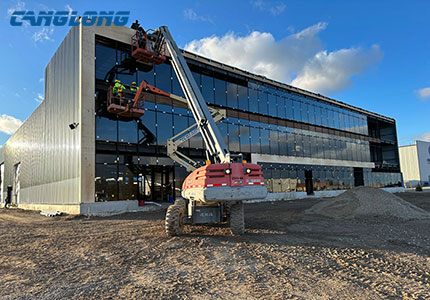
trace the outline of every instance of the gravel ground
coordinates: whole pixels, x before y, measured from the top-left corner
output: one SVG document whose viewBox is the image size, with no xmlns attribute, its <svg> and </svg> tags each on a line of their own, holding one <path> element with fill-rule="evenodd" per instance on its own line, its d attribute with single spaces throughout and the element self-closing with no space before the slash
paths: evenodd
<svg viewBox="0 0 430 300">
<path fill-rule="evenodd" d="M 430 220 L 371 219 L 367 220 L 342 220 L 305 214 L 306 210 L 321 200 L 315 198 L 284 202 L 249 204 L 245 206 L 247 229 L 244 236 L 231 236 L 225 226 L 187 228 L 185 237 L 167 238 L 164 232 L 164 211 L 128 214 L 106 218 L 44 217 L 35 212 L 15 210 L 0 210 L 0 299 L 299 299 L 430 299 Z M 398 196 L 430 212 L 430 193 L 405 192 Z"/>
</svg>

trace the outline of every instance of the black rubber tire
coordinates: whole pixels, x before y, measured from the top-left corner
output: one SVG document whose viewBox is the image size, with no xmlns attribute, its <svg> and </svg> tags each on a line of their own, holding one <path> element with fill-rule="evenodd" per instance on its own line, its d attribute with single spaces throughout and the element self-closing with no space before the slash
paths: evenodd
<svg viewBox="0 0 430 300">
<path fill-rule="evenodd" d="M 235 203 L 230 206 L 230 229 L 232 234 L 235 235 L 240 235 L 244 234 L 245 230 L 245 226 L 244 215 L 243 205 L 242 201 L 240 201 Z"/>
<path fill-rule="evenodd" d="M 182 234 L 184 225 L 183 220 L 185 212 L 185 206 L 175 204 L 168 207 L 165 219 L 165 228 L 166 232 L 169 237 L 178 236 Z"/>
</svg>

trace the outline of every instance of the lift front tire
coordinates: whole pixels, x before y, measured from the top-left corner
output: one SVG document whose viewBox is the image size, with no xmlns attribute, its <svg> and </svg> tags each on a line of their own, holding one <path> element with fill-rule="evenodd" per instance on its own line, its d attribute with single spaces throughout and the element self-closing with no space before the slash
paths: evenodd
<svg viewBox="0 0 430 300">
<path fill-rule="evenodd" d="M 182 234 L 184 225 L 183 221 L 185 216 L 185 207 L 184 205 L 175 203 L 175 204 L 168 207 L 165 220 L 165 228 L 166 232 L 169 237 L 178 236 Z"/>
<path fill-rule="evenodd" d="M 244 234 L 245 229 L 244 214 L 243 205 L 242 201 L 240 201 L 235 203 L 230 206 L 230 229 L 233 235 L 240 235 Z"/>
</svg>

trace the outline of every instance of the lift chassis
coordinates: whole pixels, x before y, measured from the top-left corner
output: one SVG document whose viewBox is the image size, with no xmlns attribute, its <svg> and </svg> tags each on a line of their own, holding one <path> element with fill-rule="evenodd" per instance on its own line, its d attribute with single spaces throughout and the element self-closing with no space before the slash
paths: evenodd
<svg viewBox="0 0 430 300">
<path fill-rule="evenodd" d="M 153 49 L 144 49 L 146 58 L 148 50 L 155 55 L 149 54 L 157 64 L 158 56 L 167 59 L 166 55 L 170 56 L 170 60 L 186 99 L 163 93 L 179 101 L 185 100 L 195 119 L 195 124 L 169 140 L 167 144 L 169 157 L 192 172 L 184 181 L 181 194 L 182 198 L 176 200 L 174 204 L 169 207 L 166 214 L 165 227 L 167 235 L 171 236 L 182 235 L 184 224 L 204 224 L 228 222 L 233 234 L 243 234 L 245 229 L 243 206 L 243 200 L 261 199 L 266 197 L 267 193 L 262 174 L 261 166 L 243 161 L 239 162 L 232 162 L 230 153 L 216 124 L 225 117 L 225 111 L 209 108 L 188 66 L 186 61 L 166 26 L 161 26 L 155 33 Z M 206 146 L 207 164 L 200 167 L 188 157 L 178 152 L 178 145 L 192 137 L 200 132 Z M 163 49 L 163 53 L 158 53 L 158 49 Z"/>
</svg>

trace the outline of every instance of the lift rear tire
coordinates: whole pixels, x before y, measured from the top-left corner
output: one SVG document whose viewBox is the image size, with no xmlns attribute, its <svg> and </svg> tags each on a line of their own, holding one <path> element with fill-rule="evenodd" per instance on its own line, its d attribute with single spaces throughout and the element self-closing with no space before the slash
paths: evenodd
<svg viewBox="0 0 430 300">
<path fill-rule="evenodd" d="M 230 206 L 230 229 L 233 235 L 240 235 L 244 234 L 245 229 L 244 214 L 243 205 L 242 201 L 238 201 L 240 202 L 235 203 Z"/>
<path fill-rule="evenodd" d="M 182 204 L 184 203 L 175 203 L 175 204 L 168 207 L 165 220 L 165 228 L 166 232 L 169 237 L 178 236 L 182 234 L 184 225 L 183 220 L 184 222 L 185 212 L 185 205 Z"/>
</svg>

